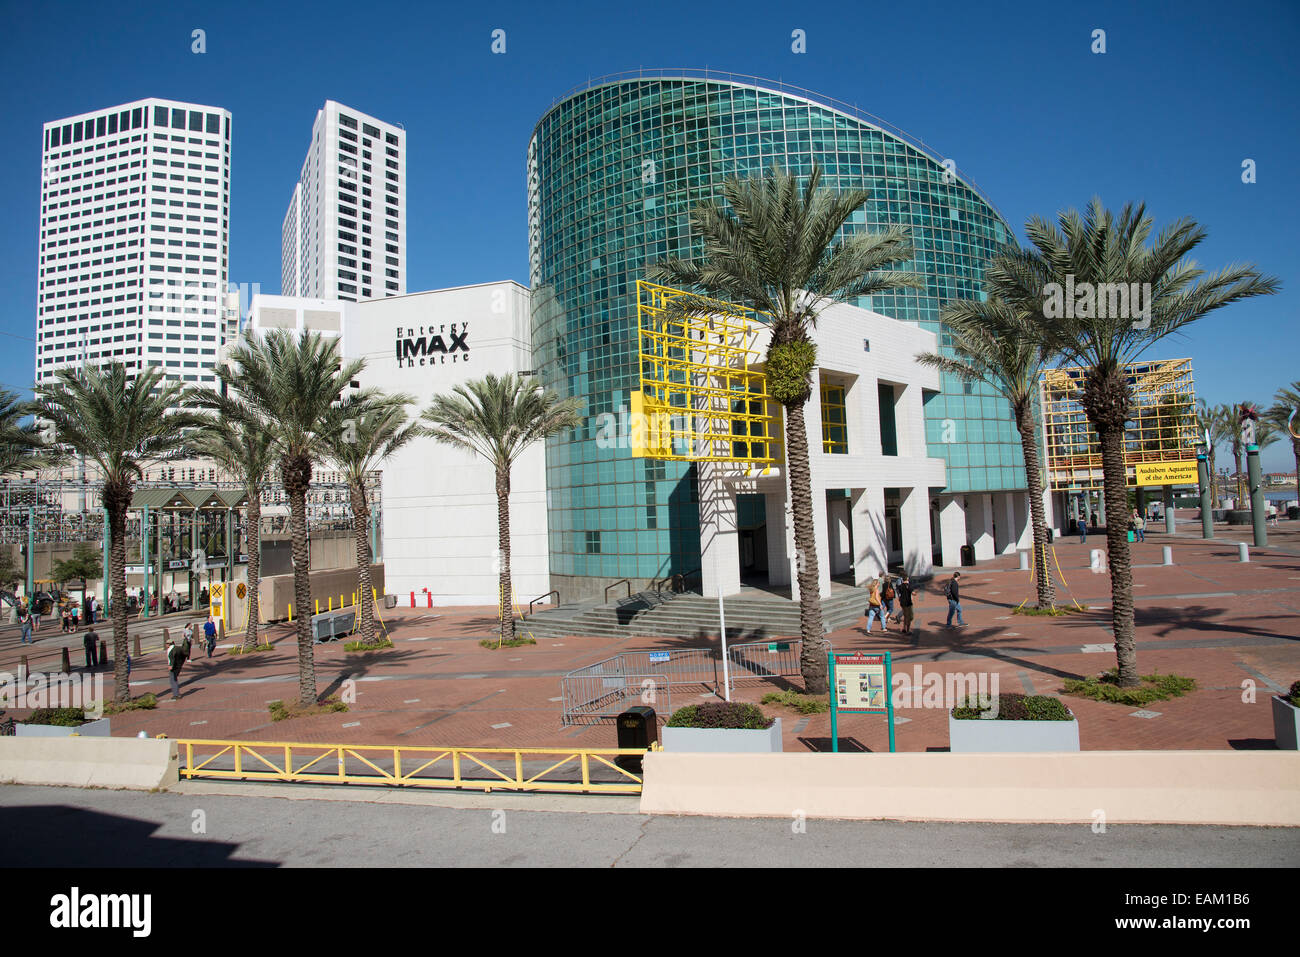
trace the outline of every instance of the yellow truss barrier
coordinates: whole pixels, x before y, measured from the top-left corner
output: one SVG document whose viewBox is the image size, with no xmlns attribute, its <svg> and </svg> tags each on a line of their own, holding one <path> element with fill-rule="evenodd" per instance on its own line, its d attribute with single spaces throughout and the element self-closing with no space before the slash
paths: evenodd
<svg viewBox="0 0 1300 957">
<path fill-rule="evenodd" d="M 1130 363 L 1124 371 L 1135 398 L 1135 415 L 1126 435 L 1125 454 L 1129 486 L 1136 485 L 1136 465 L 1151 463 L 1171 464 L 1194 458 L 1196 439 L 1194 385 L 1190 358 Z M 1084 380 L 1084 370 L 1079 367 L 1045 370 L 1041 376 L 1042 418 L 1046 448 L 1046 463 L 1051 489 L 1078 492 L 1102 489 L 1102 466 L 1099 441 L 1077 397 Z"/>
<path fill-rule="evenodd" d="M 504 790 L 565 793 L 601 793 L 640 794 L 643 778 L 616 765 L 616 758 L 627 755 L 644 756 L 646 750 L 633 748 L 583 749 L 427 747 L 266 742 L 194 739 L 178 739 L 180 762 L 179 774 L 183 778 L 227 779 L 483 790 Z M 613 781 L 592 781 L 592 772 L 606 769 L 617 775 Z M 546 776 L 564 770 L 579 780 L 553 780 Z M 539 760 L 547 766 L 540 770 L 525 772 L 524 763 Z M 219 767 L 214 763 L 224 758 L 234 767 Z"/>
<path fill-rule="evenodd" d="M 633 457 L 771 466 L 784 461 L 776 405 L 768 393 L 758 342 L 762 317 L 733 303 L 690 296 L 699 313 L 679 314 L 671 308 L 673 300 L 689 295 L 678 289 L 637 280 L 639 376 L 641 389 L 630 395 L 630 445 Z"/>
</svg>

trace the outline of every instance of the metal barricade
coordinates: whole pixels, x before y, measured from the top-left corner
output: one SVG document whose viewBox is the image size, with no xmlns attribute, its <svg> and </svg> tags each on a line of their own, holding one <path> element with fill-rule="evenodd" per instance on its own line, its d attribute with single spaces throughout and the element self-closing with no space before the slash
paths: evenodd
<svg viewBox="0 0 1300 957">
<path fill-rule="evenodd" d="M 649 704 L 666 718 L 671 712 L 671 683 L 665 674 L 635 673 L 623 671 L 620 655 L 564 676 L 561 681 L 563 705 L 562 724 L 566 726 L 616 717 L 633 704 Z"/>
<path fill-rule="evenodd" d="M 731 645 L 728 649 L 728 659 L 732 681 L 747 678 L 765 678 L 797 676 L 801 673 L 800 660 L 802 641 L 798 639 L 788 639 Z"/>
</svg>

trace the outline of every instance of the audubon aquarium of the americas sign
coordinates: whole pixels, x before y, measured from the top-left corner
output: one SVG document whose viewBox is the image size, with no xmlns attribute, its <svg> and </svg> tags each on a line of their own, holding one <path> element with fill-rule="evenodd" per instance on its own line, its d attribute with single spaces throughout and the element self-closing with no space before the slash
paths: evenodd
<svg viewBox="0 0 1300 957">
<path fill-rule="evenodd" d="M 400 326 L 396 328 L 395 352 L 399 367 L 429 366 L 468 361 L 469 346 L 468 339 L 468 322 L 412 327 Z"/>
</svg>

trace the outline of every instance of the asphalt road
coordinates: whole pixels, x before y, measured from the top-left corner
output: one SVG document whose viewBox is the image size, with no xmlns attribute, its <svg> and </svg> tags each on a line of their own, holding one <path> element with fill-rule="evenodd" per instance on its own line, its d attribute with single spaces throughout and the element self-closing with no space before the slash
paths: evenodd
<svg viewBox="0 0 1300 957">
<path fill-rule="evenodd" d="M 1294 867 L 1300 859 L 1300 829 L 1114 824 L 1098 834 L 1088 825 L 1035 825 L 806 821 L 801 830 L 795 820 L 642 816 L 634 799 L 578 796 L 363 793 L 335 789 L 221 785 L 208 789 L 184 782 L 176 792 L 148 793 L 7 785 L 0 789 L 0 866 L 110 867 L 401 867 L 405 866 L 756 867 Z"/>
</svg>

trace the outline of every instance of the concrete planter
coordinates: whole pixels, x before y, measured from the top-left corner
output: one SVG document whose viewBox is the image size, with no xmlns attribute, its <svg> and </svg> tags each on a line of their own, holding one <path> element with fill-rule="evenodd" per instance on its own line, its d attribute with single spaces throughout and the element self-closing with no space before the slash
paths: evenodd
<svg viewBox="0 0 1300 957">
<path fill-rule="evenodd" d="M 950 751 L 954 753 L 1012 753 L 1035 752 L 1067 752 L 1080 750 L 1077 720 L 1061 721 L 1006 720 L 988 719 L 956 719 L 949 713 Z"/>
<path fill-rule="evenodd" d="M 1252 522 L 1252 512 L 1248 509 L 1233 509 L 1226 512 L 1227 525 L 1250 525 Z"/>
<path fill-rule="evenodd" d="M 69 737 L 75 734 L 82 736 L 107 737 L 111 736 L 110 725 L 110 718 L 104 717 L 76 727 L 71 727 L 51 725 L 29 725 L 15 722 L 15 736 L 24 737 Z"/>
<path fill-rule="evenodd" d="M 1298 743 L 1300 736 L 1300 709 L 1293 705 L 1286 699 L 1280 696 L 1275 696 L 1271 699 L 1276 748 L 1280 750 L 1300 750 Z"/>
<path fill-rule="evenodd" d="M 783 753 L 781 718 L 777 717 L 771 728 L 759 730 L 665 727 L 661 731 L 664 752 L 691 753 Z"/>
</svg>

